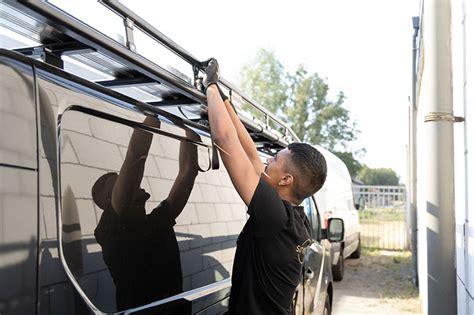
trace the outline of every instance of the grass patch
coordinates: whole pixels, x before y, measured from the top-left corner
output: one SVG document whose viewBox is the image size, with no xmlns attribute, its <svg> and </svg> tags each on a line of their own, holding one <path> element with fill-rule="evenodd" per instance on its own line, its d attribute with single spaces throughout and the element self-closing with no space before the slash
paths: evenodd
<svg viewBox="0 0 474 315">
<path fill-rule="evenodd" d="M 405 221 L 405 208 L 369 208 L 359 211 L 359 218 L 361 222 L 384 221 Z"/>
<path fill-rule="evenodd" d="M 346 266 L 346 275 L 342 283 L 342 287 L 353 290 L 355 296 L 367 296 L 377 299 L 374 306 L 380 305 L 382 310 L 382 304 L 388 304 L 393 306 L 394 310 L 393 314 L 400 312 L 418 314 L 421 312 L 418 290 L 412 283 L 412 260 L 410 251 L 394 250 L 387 250 L 379 248 L 369 248 L 363 246 L 360 259 L 348 259 Z"/>
<path fill-rule="evenodd" d="M 361 252 L 362 256 L 380 256 L 380 251 L 379 249 L 371 248 L 362 247 L 362 251 Z"/>
<path fill-rule="evenodd" d="M 412 274 L 411 276 L 412 266 L 411 253 L 408 251 L 395 251 L 373 250 L 368 250 L 367 254 L 378 259 L 374 259 L 374 264 L 384 268 L 380 271 L 385 274 L 382 294 L 384 298 L 392 298 L 403 299 L 418 298 L 418 289 L 413 286 L 412 281 Z"/>
</svg>

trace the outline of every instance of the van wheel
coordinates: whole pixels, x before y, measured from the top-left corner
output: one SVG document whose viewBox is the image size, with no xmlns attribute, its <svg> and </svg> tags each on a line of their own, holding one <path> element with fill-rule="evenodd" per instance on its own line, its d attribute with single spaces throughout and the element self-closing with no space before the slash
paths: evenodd
<svg viewBox="0 0 474 315">
<path fill-rule="evenodd" d="M 337 264 L 334 266 L 332 266 L 332 272 L 334 281 L 340 281 L 343 279 L 344 269 L 344 260 L 342 252 L 342 248 L 341 250 L 341 253 L 338 260 Z"/>
<path fill-rule="evenodd" d="M 330 315 L 331 313 L 331 308 L 330 299 L 328 294 L 326 294 L 326 298 L 324 308 L 323 314 L 326 315 Z"/>
<path fill-rule="evenodd" d="M 356 259 L 360 258 L 361 254 L 361 243 L 360 234 L 359 236 L 359 240 L 357 250 L 350 255 L 350 258 Z"/>
</svg>

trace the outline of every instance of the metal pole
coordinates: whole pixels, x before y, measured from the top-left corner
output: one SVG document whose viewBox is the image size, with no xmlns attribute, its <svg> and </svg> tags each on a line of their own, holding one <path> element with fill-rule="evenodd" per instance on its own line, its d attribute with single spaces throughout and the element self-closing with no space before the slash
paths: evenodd
<svg viewBox="0 0 474 315">
<path fill-rule="evenodd" d="M 426 212 L 427 254 L 427 282 L 428 314 L 433 315 L 457 314 L 455 243 L 454 179 L 454 165 L 453 124 L 455 120 L 453 113 L 452 65 L 451 50 L 451 7 L 450 0 L 425 0 L 422 30 L 424 53 L 424 67 L 422 89 L 427 114 L 424 119 L 426 129 L 426 164 L 427 168 L 426 185 Z"/>
<path fill-rule="evenodd" d="M 419 17 L 413 17 L 412 20 L 414 32 L 412 42 L 412 91 L 410 117 L 410 165 L 409 169 L 410 175 L 409 174 L 410 182 L 409 181 L 410 189 L 409 201 L 410 211 L 411 246 L 412 252 L 412 281 L 414 286 L 418 288 L 418 265 L 417 236 L 418 232 L 417 211 L 417 105 L 417 94 L 416 90 L 417 84 L 417 55 L 418 51 L 417 40 L 419 29 Z"/>
<path fill-rule="evenodd" d="M 408 244 L 410 244 L 411 234 L 411 204 L 410 200 L 411 182 L 411 169 L 410 160 L 411 136 L 411 104 L 407 108 L 409 127 L 409 139 L 408 144 L 406 149 L 407 181 L 405 188 L 403 192 L 398 191 L 399 195 L 399 200 L 402 200 L 402 193 L 404 194 L 403 200 L 404 204 L 404 220 L 406 223 L 404 229 L 403 250 L 410 250 L 413 248 Z M 412 275 L 415 268 L 413 266 L 413 270 Z M 409 97 L 409 104 L 411 101 Z M 412 257 L 413 253 L 412 251 Z M 412 258 L 413 263 L 413 257 Z"/>
</svg>

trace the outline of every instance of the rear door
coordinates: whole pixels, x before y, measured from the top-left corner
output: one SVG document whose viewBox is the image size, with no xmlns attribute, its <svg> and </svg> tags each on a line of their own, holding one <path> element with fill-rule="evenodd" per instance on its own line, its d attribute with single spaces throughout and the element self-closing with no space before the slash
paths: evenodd
<svg viewBox="0 0 474 315">
<path fill-rule="evenodd" d="M 320 305 L 324 305 L 328 276 L 325 271 L 324 262 L 326 249 L 321 245 L 321 232 L 319 216 L 312 196 L 304 201 L 305 212 L 312 225 L 312 239 L 306 244 L 303 265 L 302 282 L 298 288 L 296 314 L 307 314 L 318 313 Z"/>
<path fill-rule="evenodd" d="M 24 64 L 2 52 L 0 59 L 0 170 L 0 314 L 36 314 L 36 285 L 38 233 L 38 169 L 36 153 L 37 149 L 36 114 L 34 96 L 34 83 L 31 66 Z"/>
</svg>

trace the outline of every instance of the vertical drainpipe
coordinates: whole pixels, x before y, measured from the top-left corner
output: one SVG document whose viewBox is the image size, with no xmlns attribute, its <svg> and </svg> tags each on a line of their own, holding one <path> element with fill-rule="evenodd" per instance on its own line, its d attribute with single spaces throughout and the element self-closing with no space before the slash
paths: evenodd
<svg viewBox="0 0 474 315">
<path fill-rule="evenodd" d="M 426 106 L 426 114 L 424 118 L 426 131 L 426 164 L 427 170 L 426 183 L 426 222 L 427 244 L 427 280 L 428 314 L 433 315 L 457 314 L 455 248 L 454 176 L 453 124 L 456 120 L 453 113 L 452 61 L 451 56 L 451 7 L 450 0 L 424 0 L 423 30 L 424 67 L 422 88 Z"/>
<path fill-rule="evenodd" d="M 410 147 L 409 168 L 410 192 L 410 220 L 411 238 L 412 260 L 412 281 L 414 286 L 418 288 L 418 265 L 417 236 L 418 232 L 417 211 L 417 95 L 416 91 L 417 81 L 417 40 L 419 29 L 419 17 L 413 17 L 412 20 L 414 32 L 412 42 L 412 89 L 410 115 L 410 139 L 409 143 Z"/>
</svg>

